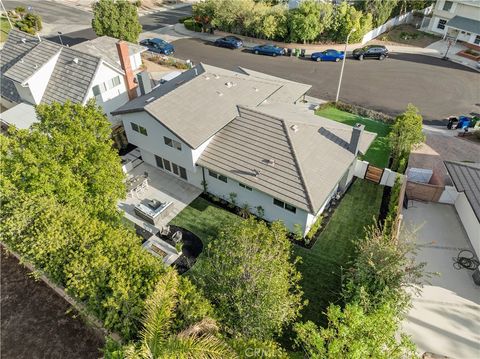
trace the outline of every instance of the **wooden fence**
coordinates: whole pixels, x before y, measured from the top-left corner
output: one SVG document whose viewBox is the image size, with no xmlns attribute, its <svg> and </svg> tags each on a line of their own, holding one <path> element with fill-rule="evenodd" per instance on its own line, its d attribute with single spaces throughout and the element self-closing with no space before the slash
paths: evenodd
<svg viewBox="0 0 480 359">
<path fill-rule="evenodd" d="M 446 187 L 442 185 L 437 185 L 415 182 L 407 181 L 406 192 L 409 199 L 412 199 L 429 202 L 438 202 L 442 194 Z"/>
</svg>

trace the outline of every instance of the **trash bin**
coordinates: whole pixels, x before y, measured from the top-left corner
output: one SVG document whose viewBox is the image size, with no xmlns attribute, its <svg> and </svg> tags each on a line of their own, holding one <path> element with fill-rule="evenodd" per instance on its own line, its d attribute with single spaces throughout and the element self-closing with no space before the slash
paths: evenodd
<svg viewBox="0 0 480 359">
<path fill-rule="evenodd" d="M 305 57 L 306 53 L 306 49 L 301 49 L 300 57 Z"/>
<path fill-rule="evenodd" d="M 294 52 L 294 56 L 299 57 L 299 53 L 300 53 L 299 49 L 295 48 Z"/>
<path fill-rule="evenodd" d="M 287 50 L 287 55 L 291 57 L 292 55 L 292 50 L 293 49 L 289 48 Z"/>
</svg>

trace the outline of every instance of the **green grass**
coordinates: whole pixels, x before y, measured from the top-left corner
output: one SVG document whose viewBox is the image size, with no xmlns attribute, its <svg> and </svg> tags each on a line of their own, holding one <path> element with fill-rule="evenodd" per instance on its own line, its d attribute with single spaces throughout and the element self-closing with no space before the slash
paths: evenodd
<svg viewBox="0 0 480 359">
<path fill-rule="evenodd" d="M 365 124 L 365 130 L 377 133 L 377 137 L 376 138 L 363 158 L 363 159 L 376 166 L 384 168 L 387 167 L 390 154 L 390 150 L 387 136 L 390 130 L 390 125 L 346 112 L 337 109 L 333 107 L 327 107 L 316 112 L 316 114 L 332 120 L 352 126 L 358 123 Z"/>
<path fill-rule="evenodd" d="M 8 34 L 11 29 L 9 24 L 6 18 L 2 16 L 1 18 L 0 16 L 0 42 L 4 42 L 7 40 Z"/>
<path fill-rule="evenodd" d="M 310 320 L 319 324 L 324 324 L 324 318 L 323 314 L 329 303 L 340 303 L 341 277 L 341 267 L 347 268 L 354 253 L 355 246 L 354 241 L 364 237 L 364 227 L 373 223 L 373 218 L 378 216 L 383 192 L 383 187 L 364 180 L 357 179 L 345 195 L 332 217 L 324 231 L 320 236 L 311 250 L 295 246 L 295 255 L 302 257 L 302 262 L 299 266 L 302 276 L 302 287 L 305 293 L 304 297 L 310 302 L 304 310 L 302 320 Z"/>
</svg>

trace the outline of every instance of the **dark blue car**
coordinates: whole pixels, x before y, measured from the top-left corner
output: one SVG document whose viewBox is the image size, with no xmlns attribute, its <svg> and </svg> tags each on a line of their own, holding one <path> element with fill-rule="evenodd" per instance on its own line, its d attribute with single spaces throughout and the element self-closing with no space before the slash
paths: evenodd
<svg viewBox="0 0 480 359">
<path fill-rule="evenodd" d="M 173 54 L 174 52 L 174 46 L 169 43 L 159 38 L 153 38 L 151 39 L 147 39 L 140 41 L 140 44 L 147 47 L 150 51 L 162 54 L 169 55 Z"/>
<path fill-rule="evenodd" d="M 338 51 L 333 49 L 329 49 L 322 52 L 316 52 L 311 54 L 311 59 L 318 62 L 321 61 L 333 61 L 337 62 L 344 59 L 344 52 L 342 51 Z"/>
<path fill-rule="evenodd" d="M 243 44 L 242 40 L 234 36 L 226 36 L 228 37 L 217 38 L 219 39 L 215 40 L 214 45 L 221 47 L 231 48 L 232 49 L 236 49 L 240 48 L 244 45 Z"/>
<path fill-rule="evenodd" d="M 285 49 L 272 44 L 266 44 L 264 45 L 258 45 L 252 48 L 252 52 L 256 54 L 268 55 L 273 56 L 280 56 L 285 54 Z"/>
</svg>

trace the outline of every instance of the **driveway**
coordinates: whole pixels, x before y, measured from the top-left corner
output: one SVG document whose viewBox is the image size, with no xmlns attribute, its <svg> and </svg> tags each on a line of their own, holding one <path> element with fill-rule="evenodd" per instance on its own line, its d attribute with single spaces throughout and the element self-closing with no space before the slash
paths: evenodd
<svg viewBox="0 0 480 359">
<path fill-rule="evenodd" d="M 407 230 L 417 229 L 417 243 L 420 247 L 417 256 L 418 262 L 427 262 L 426 271 L 440 273 L 427 281 L 431 282 L 424 285 L 421 295 L 413 297 L 413 307 L 410 311 L 404 323 L 404 331 L 410 335 L 417 346 L 419 353 L 430 352 L 458 359 L 480 358 L 480 288 L 474 284 L 471 271 L 464 269 L 458 270 L 454 269 L 452 257 L 456 257 L 461 249 L 471 249 L 470 243 L 453 206 L 442 204 L 411 201 L 408 209 L 404 211 L 404 225 Z"/>
<path fill-rule="evenodd" d="M 447 62 L 435 57 L 417 54 L 395 53 L 386 61 L 370 60 L 361 62 L 349 59 L 346 62 L 340 99 L 348 102 L 395 115 L 404 111 L 409 102 L 420 108 L 427 124 L 441 124 L 440 120 L 454 114 L 466 114 L 473 111 L 480 112 L 480 74 L 474 70 L 455 63 Z M 309 60 L 286 57 L 273 57 L 254 55 L 246 50 L 232 50 L 215 47 L 209 42 L 193 39 L 182 39 L 174 42 L 177 57 L 229 69 L 234 69 L 241 66 L 276 76 L 313 85 L 308 94 L 314 97 L 330 100 L 335 99 L 341 63 L 317 63 Z"/>
</svg>

